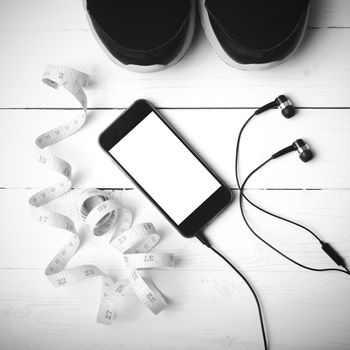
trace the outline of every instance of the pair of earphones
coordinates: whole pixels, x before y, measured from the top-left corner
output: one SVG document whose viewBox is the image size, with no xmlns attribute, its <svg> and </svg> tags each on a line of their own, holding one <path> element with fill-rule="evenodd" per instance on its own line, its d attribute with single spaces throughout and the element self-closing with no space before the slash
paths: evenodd
<svg viewBox="0 0 350 350">
<path fill-rule="evenodd" d="M 308 228 L 296 222 L 270 212 L 262 208 L 256 204 L 244 194 L 244 189 L 247 182 L 254 174 L 269 162 L 290 152 L 297 151 L 300 159 L 304 162 L 310 161 L 315 156 L 308 144 L 301 139 L 296 140 L 293 144 L 282 149 L 275 153 L 268 159 L 251 172 L 241 184 L 240 183 L 238 175 L 238 161 L 240 141 L 243 131 L 249 122 L 256 116 L 272 108 L 279 108 L 283 116 L 288 119 L 292 118 L 296 114 L 296 110 L 291 101 L 284 95 L 280 95 L 273 101 L 256 110 L 250 118 L 245 123 L 240 130 L 237 141 L 236 154 L 235 171 L 237 183 L 240 193 L 240 205 L 241 213 L 246 224 L 253 234 L 276 252 L 288 260 L 303 268 L 314 271 L 339 271 L 350 275 L 350 272 L 345 261 L 335 249 L 328 243 L 324 242 L 312 231 Z M 320 269 L 312 268 L 304 265 L 292 259 L 271 245 L 256 233 L 249 223 L 245 215 L 242 203 L 243 202 L 243 198 L 257 209 L 271 216 L 299 227 L 305 230 L 314 236 L 319 242 L 324 251 L 337 265 L 343 267 L 343 269 L 338 268 Z"/>
<path fill-rule="evenodd" d="M 278 107 L 285 118 L 289 119 L 296 114 L 296 109 L 288 98 L 284 95 L 280 95 L 273 101 L 256 110 L 247 120 L 241 128 L 238 135 L 236 147 L 235 174 L 239 192 L 239 201 L 240 209 L 244 222 L 252 233 L 261 241 L 277 253 L 289 261 L 302 268 L 313 271 L 338 271 L 350 275 L 350 272 L 344 260 L 329 243 L 323 242 L 313 231 L 299 223 L 270 212 L 253 202 L 253 200 L 246 195 L 244 191 L 246 183 L 255 173 L 269 162 L 278 158 L 290 152 L 297 151 L 300 159 L 304 162 L 310 161 L 314 156 L 312 150 L 302 139 L 298 139 L 290 145 L 282 149 L 275 153 L 252 171 L 241 184 L 238 175 L 238 163 L 240 143 L 243 132 L 249 122 L 256 116 L 270 109 Z M 250 224 L 245 214 L 243 203 L 243 199 L 262 212 L 275 218 L 289 223 L 303 229 L 313 235 L 319 242 L 325 253 L 339 266 L 344 268 L 332 268 L 320 269 L 307 266 L 302 264 L 291 258 L 269 243 L 256 232 Z M 221 253 L 213 247 L 201 231 L 197 236 L 200 241 L 224 260 L 227 264 L 231 266 L 247 285 L 255 298 L 258 310 L 260 323 L 264 344 L 264 349 L 268 350 L 268 345 L 262 310 L 259 299 L 254 289 L 246 277 Z"/>
<path fill-rule="evenodd" d="M 258 109 L 255 113 L 255 115 L 261 114 L 265 111 L 277 107 L 280 109 L 283 116 L 288 119 L 292 118 L 296 114 L 296 110 L 291 101 L 284 95 L 279 95 L 274 101 L 269 103 Z M 299 157 L 303 162 L 307 162 L 311 160 L 314 156 L 312 151 L 308 145 L 301 139 L 297 139 L 292 145 L 287 147 L 272 155 L 272 158 L 275 159 L 283 155 L 293 151 L 297 151 L 299 153 Z"/>
</svg>

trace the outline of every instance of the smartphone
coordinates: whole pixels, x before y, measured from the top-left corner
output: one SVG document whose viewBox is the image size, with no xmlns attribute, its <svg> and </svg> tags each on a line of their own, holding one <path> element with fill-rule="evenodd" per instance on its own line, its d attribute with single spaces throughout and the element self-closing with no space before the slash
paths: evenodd
<svg viewBox="0 0 350 350">
<path fill-rule="evenodd" d="M 223 210 L 232 201 L 232 192 L 214 172 L 209 167 L 159 112 L 147 100 L 137 100 L 114 121 L 99 137 L 99 142 L 102 148 L 141 191 L 163 214 L 169 221 L 183 236 L 188 238 L 193 237 L 197 234 Z"/>
</svg>

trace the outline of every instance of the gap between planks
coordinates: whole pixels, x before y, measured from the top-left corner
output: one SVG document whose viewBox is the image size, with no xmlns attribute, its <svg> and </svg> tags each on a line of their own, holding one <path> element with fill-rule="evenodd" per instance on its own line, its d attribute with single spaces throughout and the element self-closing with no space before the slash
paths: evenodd
<svg viewBox="0 0 350 350">
<path fill-rule="evenodd" d="M 174 107 L 158 106 L 154 106 L 158 109 L 165 110 L 256 110 L 262 106 L 256 107 L 258 106 L 252 107 L 239 107 L 241 106 L 235 107 Z M 25 111 L 29 110 L 43 110 L 54 111 L 58 110 L 65 111 L 72 111 L 76 110 L 79 111 L 83 108 L 71 107 L 0 107 L 0 111 L 3 110 L 21 110 Z M 324 107 L 310 106 L 306 106 L 302 107 L 294 107 L 298 110 L 350 110 L 350 106 L 336 106 L 328 107 L 322 106 Z M 125 107 L 97 107 L 87 108 L 88 111 L 109 111 L 118 110 L 116 111 L 124 110 L 130 106 Z"/>
<path fill-rule="evenodd" d="M 261 188 L 245 187 L 246 192 L 247 191 L 251 190 L 256 191 L 345 191 L 350 190 L 350 188 L 294 188 Z M 42 187 L 0 187 L 0 190 L 35 190 L 39 191 L 42 190 Z M 101 187 L 94 187 L 101 190 L 120 191 L 126 191 L 139 190 L 136 188 L 129 187 L 127 188 Z M 86 189 L 91 187 L 73 187 L 69 190 L 83 189 Z M 232 191 L 238 191 L 238 188 L 234 187 L 230 187 L 228 188 Z"/>
</svg>

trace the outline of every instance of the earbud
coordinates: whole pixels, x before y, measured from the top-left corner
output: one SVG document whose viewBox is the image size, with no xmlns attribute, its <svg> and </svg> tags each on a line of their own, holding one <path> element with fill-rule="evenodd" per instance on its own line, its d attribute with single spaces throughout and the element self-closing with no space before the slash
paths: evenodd
<svg viewBox="0 0 350 350">
<path fill-rule="evenodd" d="M 313 153 L 309 146 L 301 139 L 297 139 L 293 144 L 295 148 L 299 154 L 299 158 L 304 162 L 306 162 L 310 161 L 313 157 Z"/>
<path fill-rule="evenodd" d="M 281 109 L 281 112 L 284 117 L 288 119 L 294 116 L 296 112 L 295 108 L 290 100 L 284 95 L 279 95 L 274 101 L 267 104 L 258 109 L 255 113 L 255 115 L 257 115 L 266 111 L 273 108 L 277 107 Z"/>
<path fill-rule="evenodd" d="M 299 154 L 299 158 L 304 162 L 306 162 L 310 161 L 313 157 L 313 153 L 309 146 L 301 139 L 298 139 L 291 145 L 277 152 L 270 157 L 273 159 L 275 159 L 283 155 L 296 150 Z"/>
<path fill-rule="evenodd" d="M 284 117 L 288 119 L 294 116 L 296 112 L 295 108 L 289 99 L 284 95 L 279 95 L 275 100 L 276 103 L 279 109 L 280 107 L 281 111 L 281 112 Z"/>
</svg>

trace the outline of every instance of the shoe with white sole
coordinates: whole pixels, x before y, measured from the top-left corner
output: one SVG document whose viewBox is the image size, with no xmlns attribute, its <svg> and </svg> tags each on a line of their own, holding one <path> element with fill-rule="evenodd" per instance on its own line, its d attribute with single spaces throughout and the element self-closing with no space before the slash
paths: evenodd
<svg viewBox="0 0 350 350">
<path fill-rule="evenodd" d="M 273 67 L 283 62 L 296 51 L 303 38 L 307 25 L 310 8 L 310 0 L 304 0 L 198 0 L 199 11 L 203 28 L 211 45 L 222 60 L 231 66 L 246 70 L 255 70 Z"/>
<path fill-rule="evenodd" d="M 130 70 L 142 72 L 151 72 L 166 68 L 176 63 L 185 55 L 193 36 L 195 26 L 196 6 L 194 0 L 83 0 L 83 4 L 86 11 L 88 21 L 94 37 L 112 61 L 121 66 Z"/>
</svg>

